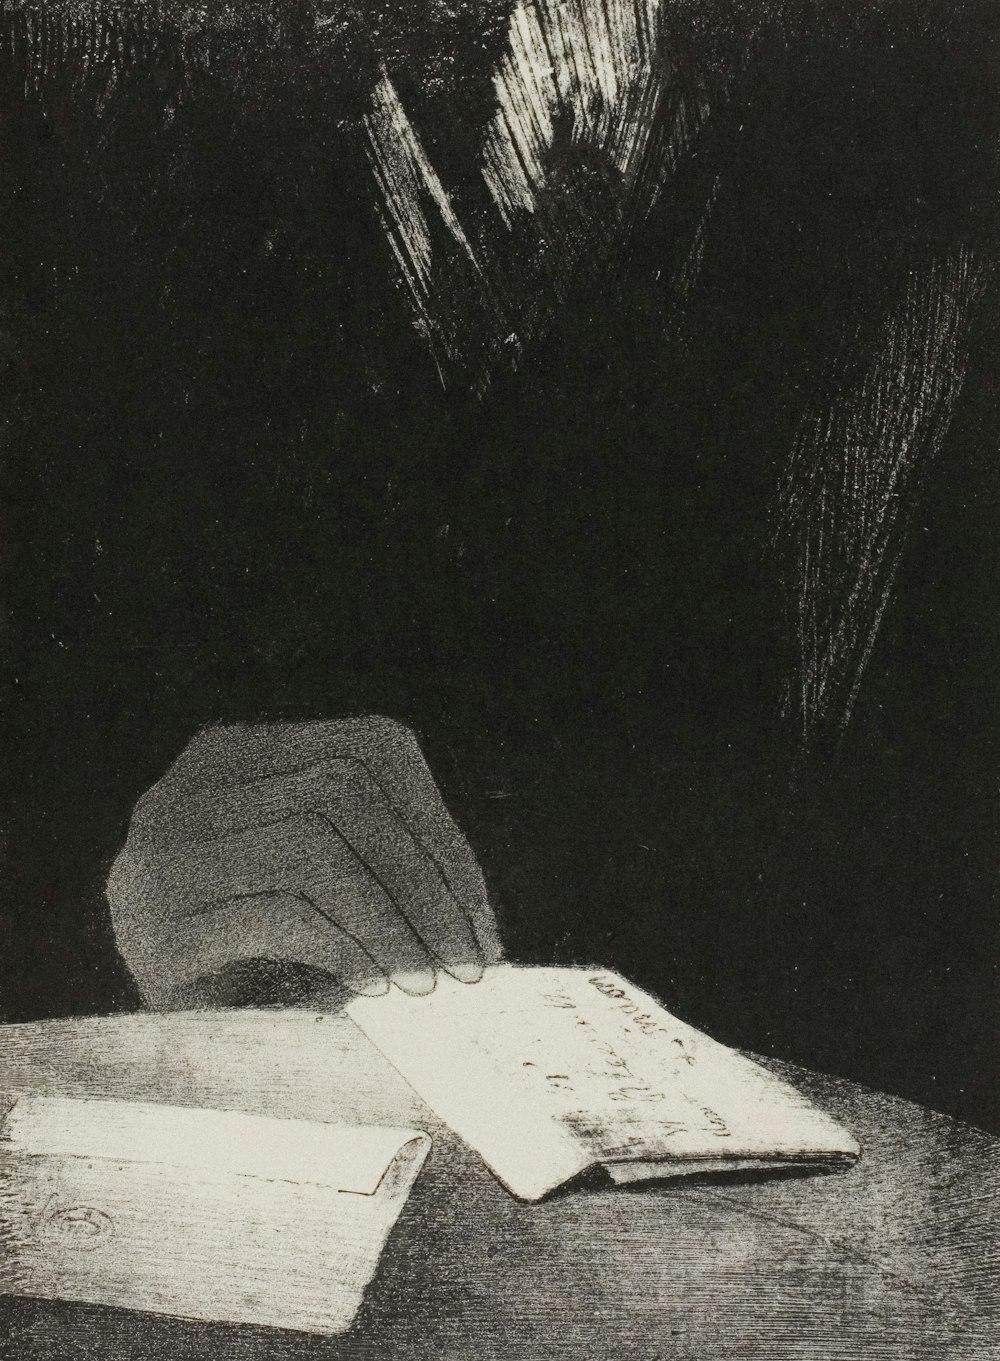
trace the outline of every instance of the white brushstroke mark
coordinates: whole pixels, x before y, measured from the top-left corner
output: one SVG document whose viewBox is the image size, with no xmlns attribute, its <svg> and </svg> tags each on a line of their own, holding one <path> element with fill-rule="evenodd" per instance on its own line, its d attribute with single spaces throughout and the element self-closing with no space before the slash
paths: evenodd
<svg viewBox="0 0 1000 1361">
<path fill-rule="evenodd" d="M 387 146 L 392 139 L 396 140 L 395 159 L 397 164 L 405 161 L 406 169 L 404 179 L 410 182 L 418 179 L 436 207 L 449 231 L 462 248 L 474 267 L 479 268 L 472 248 L 452 208 L 451 203 L 419 140 L 392 84 L 387 75 L 383 73 L 372 98 L 372 111 L 366 121 L 374 150 Z"/>
<path fill-rule="evenodd" d="M 964 249 L 911 276 L 899 303 L 885 322 L 872 364 L 858 381 L 846 378 L 844 357 L 834 364 L 824 388 L 829 396 L 808 414 L 797 435 L 780 492 L 778 540 L 791 543 L 794 562 L 799 662 L 797 709 L 806 745 L 825 727 L 843 728 L 849 720 L 890 597 L 904 542 L 902 534 L 917 475 L 940 450 L 965 376 L 968 318 L 989 277 L 987 267 Z"/>
<path fill-rule="evenodd" d="M 493 77 L 497 108 L 485 131 L 478 165 L 486 193 L 470 211 L 475 243 L 474 250 L 388 77 L 383 75 L 373 96 L 366 124 L 383 225 L 442 383 L 458 379 L 482 395 L 497 364 L 516 367 L 531 343 L 546 332 L 582 271 L 592 275 L 628 258 L 630 237 L 650 213 L 709 117 L 708 98 L 690 79 L 683 83 L 669 56 L 662 28 L 660 0 L 521 0 L 510 17 L 506 46 Z M 677 296 L 686 297 L 700 266 L 714 189 L 682 267 Z M 445 225 L 457 252 L 433 230 L 438 217 Z"/>
<path fill-rule="evenodd" d="M 709 223 L 718 197 L 722 177 L 716 176 L 694 234 L 690 248 L 683 264 L 678 272 L 676 283 L 677 292 L 683 299 L 690 296 L 700 276 L 704 255 Z"/>
<path fill-rule="evenodd" d="M 507 51 L 493 80 L 499 106 L 485 143 L 482 173 L 503 219 L 510 227 L 518 211 L 534 212 L 549 175 L 549 159 L 560 118 L 569 119 L 574 139 L 604 150 L 626 180 L 631 176 L 651 124 L 651 97 L 655 102 L 656 86 L 652 79 L 660 0 L 521 0 L 510 20 Z"/>
<path fill-rule="evenodd" d="M 369 161 L 380 192 L 384 226 L 391 247 L 417 309 L 419 329 L 433 347 L 437 338 L 450 356 L 451 348 L 442 323 L 432 307 L 432 271 L 434 262 L 431 225 L 426 208 L 433 208 L 477 275 L 481 273 L 476 255 L 455 213 L 450 200 L 387 74 L 383 73 L 373 93 L 365 127 L 368 138 Z"/>
<path fill-rule="evenodd" d="M 498 103 L 466 182 L 477 181 L 461 219 L 386 71 L 377 81 L 364 122 L 383 227 L 416 320 L 443 385 L 459 381 L 481 395 L 497 366 L 513 368 L 550 325 L 579 277 L 602 271 L 627 258 L 630 237 L 665 189 L 709 114 L 705 96 L 680 81 L 665 48 L 660 0 L 521 0 L 509 21 L 506 47 L 493 76 Z M 140 78 L 160 49 L 148 15 L 110 16 L 81 0 L 56 14 L 36 5 L 8 17 L 6 35 L 27 98 L 68 81 L 98 115 L 111 115 L 128 80 Z M 212 26 L 201 7 L 181 5 L 173 20 L 177 88 L 165 119 L 192 94 L 198 74 L 212 73 L 218 48 L 210 41 Z M 698 249 L 688 258 L 700 263 L 705 215 Z M 316 32 L 323 32 L 329 16 L 318 14 Z"/>
</svg>

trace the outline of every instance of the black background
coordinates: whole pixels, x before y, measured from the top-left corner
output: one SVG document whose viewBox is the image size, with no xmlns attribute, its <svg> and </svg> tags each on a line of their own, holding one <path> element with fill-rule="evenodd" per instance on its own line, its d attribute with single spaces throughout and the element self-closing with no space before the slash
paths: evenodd
<svg viewBox="0 0 1000 1361">
<path fill-rule="evenodd" d="M 996 283 L 971 321 L 968 377 L 944 447 L 917 487 L 896 589 L 846 733 L 805 753 L 780 704 L 795 662 L 787 577 L 770 552 L 774 493 L 797 428 L 838 336 L 857 321 L 862 349 L 911 270 L 964 242 L 985 259 L 995 254 L 996 34 L 990 5 L 728 6 L 688 2 L 675 8 L 677 53 L 724 88 L 702 149 L 624 259 L 583 272 L 516 374 L 499 372 L 483 400 L 441 383 L 415 329 L 378 221 L 359 121 L 378 66 L 386 62 L 447 183 L 462 186 L 492 110 L 491 72 L 505 39 L 507 11 L 424 5 L 364 7 L 317 31 L 311 5 L 215 6 L 185 35 L 183 10 L 116 7 L 90 22 L 127 55 L 115 89 L 103 68 L 54 58 L 68 5 L 45 6 L 48 28 L 31 28 L 27 6 L 3 6 L 0 303 L 4 376 L 5 876 L 0 1006 L 9 1021 L 133 1006 L 137 998 L 115 955 L 101 887 L 135 802 L 202 723 L 384 711 L 415 726 L 450 805 L 482 858 L 513 957 L 615 966 L 720 1039 L 859 1079 L 999 1130 L 997 943 L 998 652 Z M 678 328 L 661 284 L 715 176 L 720 185 L 700 281 Z M 571 164 L 600 213 L 602 167 Z"/>
</svg>

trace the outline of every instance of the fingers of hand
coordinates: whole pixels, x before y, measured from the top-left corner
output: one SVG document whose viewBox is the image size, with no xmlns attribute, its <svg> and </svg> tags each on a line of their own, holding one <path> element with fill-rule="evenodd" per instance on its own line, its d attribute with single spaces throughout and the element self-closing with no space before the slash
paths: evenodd
<svg viewBox="0 0 1000 1361">
<path fill-rule="evenodd" d="M 135 864 L 147 866 L 144 880 L 133 875 L 135 913 L 147 924 L 159 920 L 161 933 L 178 928 L 194 931 L 193 923 L 229 902 L 286 898 L 297 900 L 312 912 L 319 926 L 333 928 L 352 937 L 381 971 L 409 993 L 430 992 L 435 978 L 430 957 L 386 891 L 328 820 L 314 813 L 293 813 L 277 821 L 194 842 L 135 857 Z M 319 959 L 306 955 L 295 962 L 325 967 Z M 234 959 L 240 943 L 238 933 L 231 942 Z M 221 931 L 223 919 L 214 915 L 214 930 Z"/>
<path fill-rule="evenodd" d="M 445 805 L 414 734 L 396 721 L 376 716 L 357 721 L 351 733 L 330 734 L 330 742 L 349 736 L 376 785 L 432 861 L 453 897 L 471 923 L 482 954 L 488 963 L 503 957 L 494 913 L 477 859 Z"/>
<path fill-rule="evenodd" d="M 323 783 L 324 795 L 320 809 L 366 865 L 434 959 L 457 978 L 471 982 L 480 978 L 484 961 L 471 925 L 438 867 L 362 765 L 354 761 L 331 761 Z"/>
<path fill-rule="evenodd" d="M 320 910 L 355 935 L 408 990 L 423 991 L 434 983 L 427 952 L 458 978 L 474 982 L 485 963 L 503 957 L 496 924 L 476 858 L 447 812 L 413 735 L 390 719 L 368 718 L 328 723 L 206 729 L 138 807 L 129 838 L 154 864 L 167 851 L 209 842 L 201 881 L 220 898 L 227 883 L 242 882 L 241 894 L 277 887 L 306 892 Z M 220 840 L 255 827 L 275 826 L 288 823 L 277 841 L 268 837 L 274 861 L 264 865 L 259 854 L 226 870 L 220 862 Z M 308 811 L 320 826 L 309 857 L 302 827 L 288 822 Z"/>
<path fill-rule="evenodd" d="M 433 970 L 427 953 L 464 982 L 479 978 L 484 963 L 476 933 L 433 860 L 357 760 L 340 758 L 293 774 L 274 777 L 219 793 L 192 795 L 178 801 L 177 818 L 170 818 L 164 835 L 149 821 L 136 827 L 134 840 L 155 860 L 186 867 L 189 879 L 196 865 L 195 892 L 250 892 L 261 886 L 303 889 L 322 911 L 354 933 L 407 991 L 427 991 L 433 984 Z M 172 892 L 190 892 L 177 884 Z"/>
</svg>

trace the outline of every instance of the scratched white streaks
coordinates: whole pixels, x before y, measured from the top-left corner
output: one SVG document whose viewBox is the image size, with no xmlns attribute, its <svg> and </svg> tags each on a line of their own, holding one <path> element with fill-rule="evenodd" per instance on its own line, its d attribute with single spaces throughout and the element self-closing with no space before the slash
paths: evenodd
<svg viewBox="0 0 1000 1361">
<path fill-rule="evenodd" d="M 106 84 L 104 99 L 110 95 L 124 69 L 134 57 L 137 38 L 132 30 L 94 7 L 86 12 L 51 13 L 45 9 L 28 8 L 9 14 L 5 37 L 13 67 L 22 77 L 25 98 L 35 95 L 44 87 L 65 79 L 74 88 L 90 77 L 102 75 Z"/>
<path fill-rule="evenodd" d="M 650 209 L 709 116 L 706 95 L 680 86 L 663 39 L 659 0 L 520 0 L 510 17 L 505 48 L 492 77 L 497 107 L 484 132 L 477 164 L 470 164 L 466 180 L 479 178 L 487 193 L 474 220 L 462 226 L 392 83 L 384 75 L 375 90 L 366 122 L 369 156 L 378 187 L 385 229 L 422 332 L 435 356 L 443 381 L 473 355 L 484 356 L 487 370 L 501 352 L 516 359 L 553 320 L 578 269 L 597 266 L 625 248 L 629 233 Z M 598 163 L 612 199 L 600 201 L 566 163 L 566 149 Z M 440 249 L 430 225 L 442 221 L 475 270 L 470 275 L 453 249 Z M 489 334 L 473 336 L 465 316 L 478 315 Z M 701 256 L 696 242 L 688 256 L 689 273 L 697 270 Z M 656 137 L 655 167 L 647 164 Z M 482 389 L 489 372 L 473 382 Z"/>
<path fill-rule="evenodd" d="M 795 701 L 804 743 L 810 743 L 824 728 L 841 729 L 848 723 L 889 600 L 904 541 L 905 523 L 919 473 L 941 448 L 965 375 L 969 315 L 987 283 L 988 267 L 964 248 L 913 274 L 871 349 L 875 357 L 859 380 L 846 375 L 848 346 L 828 373 L 824 398 L 806 415 L 795 441 L 780 490 L 777 538 L 792 546 L 799 663 Z"/>
<path fill-rule="evenodd" d="M 504 220 L 510 225 L 518 209 L 533 211 L 550 174 L 546 158 L 553 144 L 560 115 L 570 120 L 573 137 L 604 149 L 624 176 L 632 170 L 650 125 L 650 103 L 657 96 L 653 77 L 656 52 L 658 0 L 522 0 L 511 16 L 507 50 L 493 81 L 499 105 L 483 151 L 483 174 Z"/>
<path fill-rule="evenodd" d="M 578 273 L 616 258 L 693 143 L 708 115 L 707 97 L 681 83 L 664 41 L 661 0 L 520 0 L 507 22 L 506 42 L 492 75 L 496 104 L 462 180 L 463 200 L 474 181 L 481 191 L 459 213 L 428 153 L 428 130 L 415 127 L 390 76 L 383 72 L 370 96 L 364 126 L 382 224 L 419 328 L 445 380 L 468 382 L 481 390 L 501 355 L 516 363 L 526 346 L 550 325 Z M 10 13 L 3 36 L 27 97 L 61 84 L 88 93 L 101 113 L 127 78 L 164 59 L 162 24 L 176 39 L 174 104 L 187 99 L 197 72 L 215 70 L 216 38 L 248 80 L 240 54 L 229 40 L 229 8 L 221 8 L 210 23 L 202 6 L 151 0 L 118 17 L 83 0 L 63 0 L 58 10 L 30 2 Z M 265 48 L 279 50 L 284 40 L 280 12 L 258 3 L 239 10 Z M 568 157 L 589 158 L 609 192 L 595 197 L 586 175 L 566 166 Z M 327 17 L 316 18 L 316 42 L 331 26 Z M 688 256 L 696 269 L 701 257 L 697 243 Z"/>
<path fill-rule="evenodd" d="M 291 7 L 274 6 L 267 0 L 244 0 L 240 5 L 206 5 L 195 0 L 137 0 L 125 6 L 84 0 L 17 0 L 0 5 L 0 39 L 14 79 L 21 85 L 25 100 L 70 90 L 78 101 L 91 97 L 95 111 L 102 115 L 129 78 L 147 82 L 151 69 L 171 67 L 173 101 L 186 100 L 197 75 L 213 70 L 214 52 L 225 46 L 230 64 L 239 72 L 237 32 L 247 50 L 279 50 L 292 30 L 295 15 Z M 330 24 L 317 19 L 317 33 Z"/>
<path fill-rule="evenodd" d="M 436 339 L 450 356 L 451 337 L 432 306 L 433 233 L 429 215 L 434 214 L 476 272 L 480 272 L 476 255 L 453 209 L 451 200 L 437 174 L 389 76 L 384 71 L 374 90 L 365 123 L 369 147 L 369 159 L 380 194 L 384 229 L 417 311 L 419 328 L 433 348 Z"/>
</svg>

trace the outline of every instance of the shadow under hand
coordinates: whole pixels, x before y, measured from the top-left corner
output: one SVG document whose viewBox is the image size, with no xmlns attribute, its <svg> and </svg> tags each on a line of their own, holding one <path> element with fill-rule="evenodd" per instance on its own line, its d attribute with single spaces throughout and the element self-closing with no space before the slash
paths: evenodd
<svg viewBox="0 0 1000 1361">
<path fill-rule="evenodd" d="M 237 962 L 200 979 L 177 992 L 174 1001 L 174 1009 L 213 1009 L 284 1007 L 297 1007 L 327 1011 L 340 1011 L 355 994 L 325 972 L 308 965 L 262 959 Z"/>
</svg>

